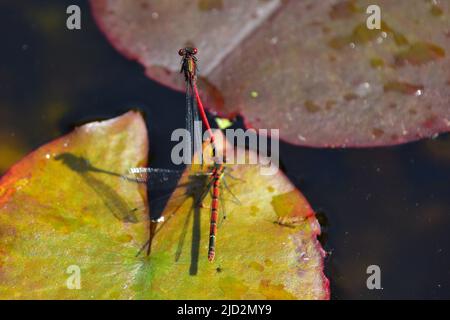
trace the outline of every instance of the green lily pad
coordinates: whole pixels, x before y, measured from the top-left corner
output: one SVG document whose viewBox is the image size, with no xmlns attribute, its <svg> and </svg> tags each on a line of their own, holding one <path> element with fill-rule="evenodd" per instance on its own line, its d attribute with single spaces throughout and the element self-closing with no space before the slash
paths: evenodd
<svg viewBox="0 0 450 320">
<path fill-rule="evenodd" d="M 0 181 L 0 299 L 239 299 L 243 298 L 268 299 L 325 299 L 329 297 L 328 281 L 323 274 L 323 251 L 317 239 L 320 228 L 311 208 L 305 199 L 281 173 L 271 176 L 262 176 L 256 165 L 238 165 L 231 168 L 232 177 L 227 184 L 238 201 L 224 201 L 227 209 L 227 218 L 221 222 L 218 232 L 215 262 L 210 263 L 207 258 L 207 243 L 209 227 L 209 196 L 204 201 L 204 208 L 193 204 L 193 192 L 186 194 L 186 188 L 180 187 L 175 190 L 163 214 L 165 221 L 153 229 L 148 219 L 148 210 L 134 210 L 147 204 L 145 186 L 120 178 L 132 167 L 145 166 L 148 149 L 147 134 L 144 122 L 139 113 L 131 112 L 115 119 L 87 124 L 78 128 L 73 132 L 39 148 L 10 169 Z M 152 231 L 151 255 L 139 254 L 142 247 L 150 237 Z M 180 186 L 193 178 L 187 170 L 180 180 Z M 229 200 L 233 197 L 224 188 L 223 195 Z"/>
</svg>

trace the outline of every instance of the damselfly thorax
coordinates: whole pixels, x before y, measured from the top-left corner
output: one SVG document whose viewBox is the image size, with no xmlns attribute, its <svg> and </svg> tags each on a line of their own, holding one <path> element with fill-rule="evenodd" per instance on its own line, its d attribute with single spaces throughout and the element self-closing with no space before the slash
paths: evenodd
<svg viewBox="0 0 450 320">
<path fill-rule="evenodd" d="M 196 80 L 198 68 L 197 67 L 197 59 L 195 55 L 196 55 L 198 51 L 197 48 L 189 47 L 184 48 L 179 50 L 179 55 L 182 56 L 180 73 L 184 73 L 186 82 L 190 82 L 191 83 Z"/>
</svg>

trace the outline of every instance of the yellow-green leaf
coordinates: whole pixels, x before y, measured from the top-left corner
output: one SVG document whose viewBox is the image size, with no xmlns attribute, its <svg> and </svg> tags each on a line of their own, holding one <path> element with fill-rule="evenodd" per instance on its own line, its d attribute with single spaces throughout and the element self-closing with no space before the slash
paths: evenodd
<svg viewBox="0 0 450 320">
<path fill-rule="evenodd" d="M 143 265 L 143 261 L 135 257 L 137 248 L 146 241 L 147 233 L 145 212 L 128 215 L 132 205 L 144 201 L 144 190 L 139 191 L 137 185 L 122 189 L 121 179 L 117 175 L 123 174 L 130 167 L 145 164 L 147 155 L 147 133 L 142 117 L 137 113 L 131 112 L 112 120 L 87 124 L 77 129 L 72 133 L 39 148 L 10 169 L 0 182 L 0 298 L 75 299 L 134 298 L 135 272 Z M 81 290 L 68 289 L 67 282 L 72 274 L 67 273 L 69 266 L 79 266 L 81 273 Z"/>
<path fill-rule="evenodd" d="M 147 203 L 145 187 L 120 178 L 129 168 L 146 165 L 148 142 L 144 121 L 138 113 L 130 112 L 116 119 L 84 125 L 73 132 L 40 148 L 15 165 L 0 181 L 0 299 L 174 299 L 178 298 L 195 299 L 323 299 L 329 296 L 328 281 L 323 274 L 323 252 L 316 238 L 321 231 L 311 208 L 304 198 L 281 173 L 271 176 L 262 176 L 257 165 L 235 165 L 230 168 L 231 175 L 225 178 L 232 195 L 226 188 L 222 189 L 227 216 L 220 224 L 217 237 L 216 260 L 211 264 L 207 259 L 207 243 L 209 231 L 210 196 L 203 201 L 203 208 L 194 204 L 193 197 L 184 198 L 182 194 L 195 195 L 202 191 L 190 182 L 188 190 L 180 186 L 193 179 L 189 171 L 185 172 L 164 213 L 165 221 L 157 227 L 152 243 L 150 256 L 138 255 L 140 249 L 149 238 L 148 210 L 133 210 Z"/>
<path fill-rule="evenodd" d="M 192 194 L 192 190 L 187 192 L 181 188 L 175 191 L 164 213 L 166 221 L 157 232 L 152 243 L 151 258 L 154 263 L 152 270 L 152 298 L 203 299 L 326 299 L 329 294 L 328 281 L 323 274 L 323 251 L 316 237 L 320 232 L 320 227 L 308 202 L 281 173 L 271 176 L 261 175 L 259 165 L 235 165 L 230 167 L 232 178 L 225 176 L 229 190 L 222 188 L 223 199 L 225 203 L 226 219 L 220 219 L 217 237 L 215 262 L 211 263 L 207 260 L 209 233 L 209 223 L 211 196 L 207 197 L 200 208 L 194 204 L 197 197 L 192 197 L 180 204 L 181 194 Z M 180 185 L 185 185 L 191 178 L 188 170 L 180 181 Z"/>
</svg>

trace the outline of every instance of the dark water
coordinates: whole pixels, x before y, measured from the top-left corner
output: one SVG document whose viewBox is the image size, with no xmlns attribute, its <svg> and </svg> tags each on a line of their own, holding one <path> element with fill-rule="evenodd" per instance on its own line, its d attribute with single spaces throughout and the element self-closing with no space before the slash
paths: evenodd
<svg viewBox="0 0 450 320">
<path fill-rule="evenodd" d="M 281 159 L 285 172 L 305 195 L 319 215 L 325 234 L 320 238 L 331 255 L 326 259 L 326 273 L 331 281 L 332 299 L 399 299 L 403 298 L 424 299 L 450 299 L 450 165 L 450 135 L 443 135 L 438 138 L 390 148 L 331 150 L 302 148 L 281 144 Z M 184 95 L 159 85 L 145 77 L 142 69 L 137 63 L 126 60 L 111 47 L 93 22 L 86 1 L 55 1 L 2 1 L 0 5 L 0 29 L 2 33 L 0 56 L 0 172 L 36 147 L 71 130 L 75 124 L 97 119 L 114 117 L 132 108 L 139 108 L 145 112 L 150 135 L 152 166 L 168 167 L 170 163 L 168 140 L 173 129 L 184 126 Z M 81 31 L 68 31 L 65 27 L 65 8 L 72 3 L 80 4 L 83 14 Z M 381 267 L 382 290 L 368 290 L 366 286 L 366 268 L 373 263 Z"/>
</svg>

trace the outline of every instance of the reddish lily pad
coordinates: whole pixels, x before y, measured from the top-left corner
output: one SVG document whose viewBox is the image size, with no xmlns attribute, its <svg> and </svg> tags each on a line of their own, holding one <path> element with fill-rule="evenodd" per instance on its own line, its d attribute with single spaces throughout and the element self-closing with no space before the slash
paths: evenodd
<svg viewBox="0 0 450 320">
<path fill-rule="evenodd" d="M 370 31 L 366 27 L 366 8 L 374 3 L 369 0 L 324 1 L 308 0 L 298 1 L 258 0 L 240 1 L 214 0 L 194 1 L 181 4 L 174 0 L 148 1 L 126 1 L 96 0 L 91 2 L 94 14 L 101 28 L 116 48 L 130 58 L 138 60 L 145 68 L 149 77 L 177 89 L 183 90 L 183 78 L 178 73 L 179 65 L 178 48 L 188 44 L 198 47 L 202 79 L 200 84 L 206 107 L 223 116 L 243 115 L 247 125 L 256 128 L 279 128 L 281 138 L 293 144 L 313 146 L 377 146 L 398 144 L 448 131 L 450 127 L 450 40 L 450 2 L 419 1 L 413 5 L 407 0 L 389 1 L 385 0 L 375 1 L 381 7 L 382 19 L 381 30 Z"/>
<path fill-rule="evenodd" d="M 0 181 L 0 299 L 143 299 L 208 298 L 325 299 L 329 297 L 328 281 L 323 275 L 323 251 L 316 237 L 321 231 L 310 205 L 280 172 L 273 176 L 261 176 L 257 166 L 237 166 L 232 174 L 239 179 L 230 184 L 230 188 L 243 205 L 230 204 L 226 221 L 220 227 L 216 262 L 210 263 L 207 259 L 206 245 L 209 210 L 198 208 L 193 213 L 191 209 L 192 199 L 188 198 L 180 202 L 179 194 L 183 188 L 177 188 L 164 213 L 167 221 L 159 226 L 153 238 L 151 256 L 137 255 L 149 236 L 149 224 L 147 210 L 134 210 L 147 204 L 145 187 L 120 178 L 130 167 L 145 166 L 148 149 L 147 134 L 143 119 L 138 113 L 131 112 L 109 121 L 91 123 L 78 128 L 73 132 L 40 148 L 12 167 Z M 80 288 L 73 281 L 76 270 L 80 271 Z M 179 185 L 189 178 L 186 171 Z M 180 245 L 180 238 L 184 239 L 184 245 Z"/>
</svg>

